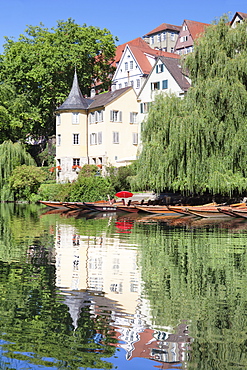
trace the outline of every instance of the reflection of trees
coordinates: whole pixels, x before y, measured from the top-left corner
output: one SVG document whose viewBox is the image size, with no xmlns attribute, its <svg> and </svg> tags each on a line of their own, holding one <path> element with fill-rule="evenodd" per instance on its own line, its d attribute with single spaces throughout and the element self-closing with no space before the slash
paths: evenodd
<svg viewBox="0 0 247 370">
<path fill-rule="evenodd" d="M 75 369 L 87 367 L 106 369 L 111 368 L 112 364 L 102 359 L 112 356 L 115 351 L 115 347 L 108 344 L 114 342 L 110 332 L 106 330 L 107 326 L 103 318 L 96 319 L 91 315 L 88 304 L 82 307 L 76 331 L 67 307 L 62 301 L 62 296 L 57 294 L 55 283 L 56 279 L 55 270 L 53 263 L 54 235 L 48 232 L 49 226 L 54 227 L 54 219 L 48 217 L 39 219 L 36 207 L 11 204 L 7 205 L 2 204 L 0 215 L 0 310 L 1 333 L 0 337 L 4 342 L 4 354 L 7 359 L 1 358 L 1 368 L 9 368 L 7 363 L 11 362 L 11 368 L 18 368 L 17 360 L 22 360 L 32 364 L 44 366 L 54 366 Z M 105 334 L 102 343 L 96 343 L 93 338 L 96 333 Z"/>
<path fill-rule="evenodd" d="M 247 319 L 246 315 L 247 301 L 247 279 L 246 268 L 247 264 L 246 235 L 234 235 L 222 230 L 205 230 L 163 229 L 156 225 L 146 225 L 142 233 L 138 232 L 138 244 L 142 245 L 141 262 L 144 283 L 144 291 L 150 301 L 155 326 L 171 325 L 175 326 L 182 320 L 190 321 L 190 335 L 195 338 L 191 353 L 192 367 L 196 365 L 196 369 L 219 369 L 225 370 L 231 362 L 234 369 L 240 366 L 247 369 L 247 355 L 246 338 Z"/>
<path fill-rule="evenodd" d="M 7 342 L 4 346 L 8 357 L 26 361 L 44 366 L 53 366 L 46 358 L 54 359 L 58 367 L 65 365 L 69 368 L 76 369 L 80 367 L 111 368 L 111 364 L 100 359 L 112 356 L 115 351 L 114 347 L 106 344 L 104 340 L 101 346 L 93 341 L 93 337 L 99 330 L 99 326 L 105 326 L 92 318 L 88 305 L 82 308 L 77 330 L 74 330 L 67 306 L 59 301 L 59 297 L 56 295 L 55 280 L 55 267 L 51 265 L 21 265 L 17 263 L 8 264 L 0 262 L 0 307 L 1 327 L 2 339 Z M 109 335 L 105 329 L 106 339 L 109 343 Z"/>
</svg>

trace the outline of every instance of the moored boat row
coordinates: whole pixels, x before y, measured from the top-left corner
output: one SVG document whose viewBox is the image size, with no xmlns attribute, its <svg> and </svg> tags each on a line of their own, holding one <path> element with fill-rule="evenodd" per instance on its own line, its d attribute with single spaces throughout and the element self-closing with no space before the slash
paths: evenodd
<svg viewBox="0 0 247 370">
<path fill-rule="evenodd" d="M 240 203 L 229 205 L 220 205 L 216 203 L 212 203 L 198 206 L 187 206 L 179 205 L 175 206 L 171 205 L 155 205 L 150 202 L 133 202 L 129 201 L 126 205 L 123 201 L 115 202 L 108 201 L 90 202 L 49 202 L 41 201 L 41 203 L 53 209 L 70 210 L 84 210 L 99 212 L 113 212 L 122 211 L 134 213 L 143 212 L 171 217 L 192 216 L 204 218 L 221 218 L 238 217 L 247 218 L 247 207 L 246 203 Z"/>
</svg>

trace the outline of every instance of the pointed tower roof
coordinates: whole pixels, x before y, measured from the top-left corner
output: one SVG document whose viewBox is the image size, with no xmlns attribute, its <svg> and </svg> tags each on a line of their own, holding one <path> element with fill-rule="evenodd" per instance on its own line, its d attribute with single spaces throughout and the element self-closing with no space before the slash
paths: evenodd
<svg viewBox="0 0 247 370">
<path fill-rule="evenodd" d="M 57 110 L 83 110 L 87 109 L 90 104 L 91 104 L 93 100 L 92 99 L 84 98 L 79 87 L 77 75 L 76 70 L 75 70 L 72 88 L 68 97 L 65 101 Z"/>
</svg>

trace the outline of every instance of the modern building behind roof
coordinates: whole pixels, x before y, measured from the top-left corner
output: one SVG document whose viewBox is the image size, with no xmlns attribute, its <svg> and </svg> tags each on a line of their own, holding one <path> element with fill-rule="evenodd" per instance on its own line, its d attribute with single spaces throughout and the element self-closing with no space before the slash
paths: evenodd
<svg viewBox="0 0 247 370">
<path fill-rule="evenodd" d="M 162 24 L 154 29 L 143 36 L 143 38 L 148 45 L 152 48 L 158 50 L 162 50 L 168 52 L 174 52 L 174 50 L 178 35 L 182 27 L 165 23 L 162 23 Z"/>
<path fill-rule="evenodd" d="M 188 20 L 184 20 L 181 31 L 180 32 L 177 39 L 175 47 L 175 53 L 182 55 L 187 54 L 193 51 L 194 45 L 195 40 L 199 37 L 202 36 L 205 31 L 206 27 L 210 26 L 210 24 L 204 23 Z"/>
</svg>

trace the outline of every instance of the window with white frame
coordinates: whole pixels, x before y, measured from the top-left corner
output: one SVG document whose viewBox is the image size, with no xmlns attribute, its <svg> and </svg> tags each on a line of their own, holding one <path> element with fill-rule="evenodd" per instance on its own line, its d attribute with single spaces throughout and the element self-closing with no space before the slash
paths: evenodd
<svg viewBox="0 0 247 370">
<path fill-rule="evenodd" d="M 56 121 L 58 126 L 59 125 L 61 124 L 61 114 L 57 114 Z"/>
<path fill-rule="evenodd" d="M 102 132 L 98 132 L 98 144 L 101 145 L 102 143 Z"/>
<path fill-rule="evenodd" d="M 122 84 L 121 83 L 118 85 L 118 89 L 121 89 L 122 88 Z"/>
<path fill-rule="evenodd" d="M 144 113 L 144 114 L 148 113 L 150 105 L 150 102 L 143 102 L 145 103 L 141 103 L 140 106 L 140 113 Z"/>
<path fill-rule="evenodd" d="M 131 80 L 131 86 L 134 87 L 134 82 L 135 81 Z"/>
<path fill-rule="evenodd" d="M 181 42 L 186 42 L 188 40 L 188 36 L 182 36 L 180 39 Z"/>
<path fill-rule="evenodd" d="M 122 122 L 122 111 L 115 110 L 111 110 L 110 113 L 110 121 L 113 122 Z"/>
<path fill-rule="evenodd" d="M 126 88 L 128 86 L 128 82 L 126 82 L 124 84 Z"/>
<path fill-rule="evenodd" d="M 95 133 L 91 133 L 90 136 L 90 145 L 96 145 L 97 143 L 97 134 Z"/>
<path fill-rule="evenodd" d="M 74 133 L 73 136 L 73 144 L 75 145 L 79 145 L 79 133 Z"/>
<path fill-rule="evenodd" d="M 130 68 L 132 71 L 133 67 L 133 61 L 130 61 Z"/>
<path fill-rule="evenodd" d="M 95 122 L 103 122 L 103 110 L 98 110 L 100 111 L 96 111 L 95 114 Z"/>
<path fill-rule="evenodd" d="M 113 132 L 113 143 L 115 144 L 119 144 L 119 132 Z"/>
<path fill-rule="evenodd" d="M 159 34 L 157 34 L 157 42 L 159 43 L 161 40 L 161 35 Z"/>
<path fill-rule="evenodd" d="M 140 79 L 137 79 L 136 82 L 136 88 L 140 88 Z"/>
<path fill-rule="evenodd" d="M 138 113 L 136 112 L 130 112 L 130 123 L 137 123 L 137 117 Z"/>
<path fill-rule="evenodd" d="M 128 69 L 128 62 L 125 62 L 125 71 L 129 70 Z"/>
<path fill-rule="evenodd" d="M 89 117 L 89 123 L 91 124 L 95 123 L 95 112 L 90 112 Z"/>
<path fill-rule="evenodd" d="M 161 89 L 160 88 L 160 82 L 159 81 L 157 82 L 152 82 L 151 85 L 151 90 L 153 91 Z"/>
<path fill-rule="evenodd" d="M 152 35 L 150 38 L 150 44 L 154 44 L 154 37 Z"/>
<path fill-rule="evenodd" d="M 183 31 L 189 30 L 188 29 L 187 24 L 186 26 L 184 23 L 183 27 Z"/>
<path fill-rule="evenodd" d="M 60 146 L 61 144 L 61 134 L 58 134 L 57 137 L 57 146 Z"/>
<path fill-rule="evenodd" d="M 79 124 L 79 113 L 72 113 L 72 124 Z"/>
<path fill-rule="evenodd" d="M 73 166 L 80 166 L 80 158 L 73 158 Z"/>
<path fill-rule="evenodd" d="M 172 31 L 170 37 L 172 42 L 173 41 L 175 40 L 175 33 L 173 32 Z"/>
<path fill-rule="evenodd" d="M 161 35 L 161 40 L 164 41 L 166 40 L 166 32 L 163 32 Z"/>
<path fill-rule="evenodd" d="M 161 64 L 157 64 L 156 67 L 156 73 L 160 73 L 164 71 L 164 66 L 161 62 Z"/>
<path fill-rule="evenodd" d="M 133 145 L 137 145 L 138 143 L 138 133 L 132 133 L 132 143 Z"/>
</svg>

